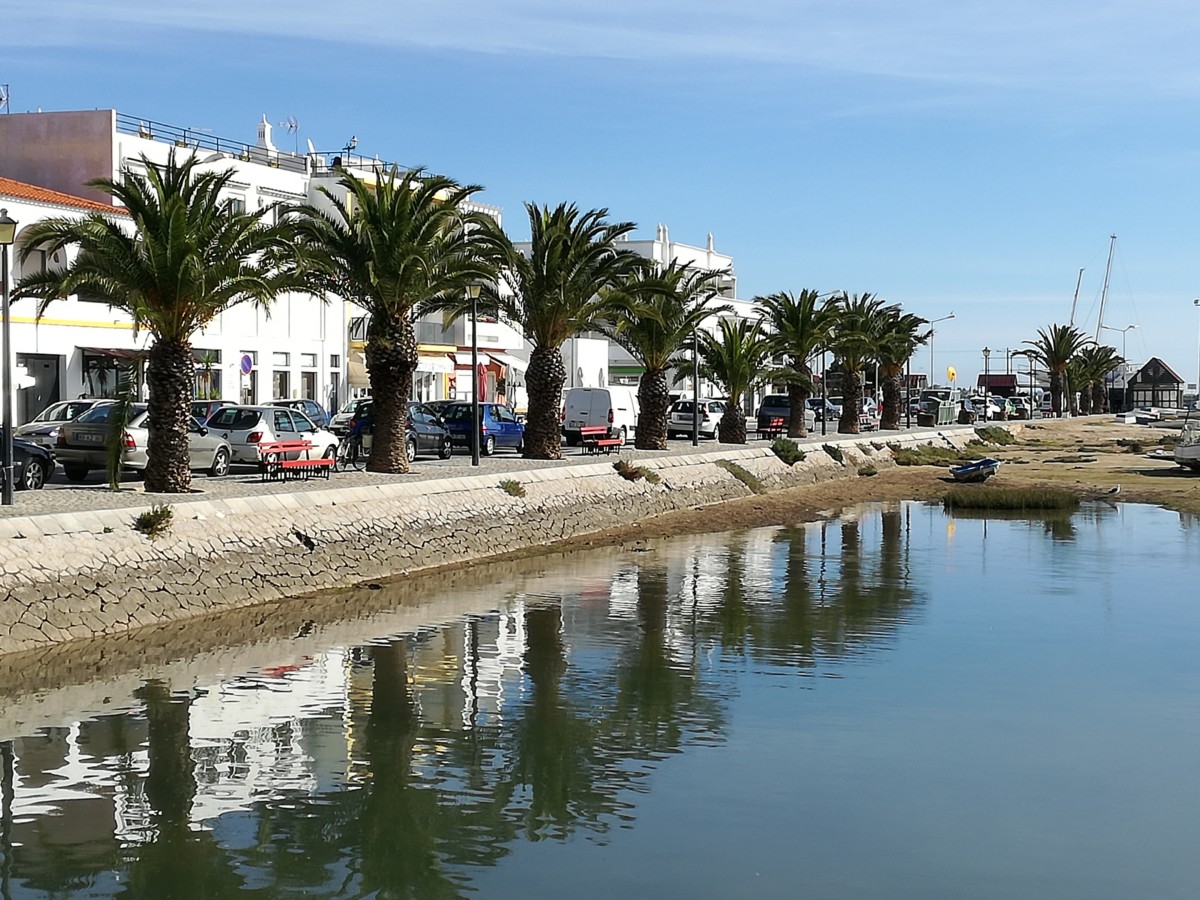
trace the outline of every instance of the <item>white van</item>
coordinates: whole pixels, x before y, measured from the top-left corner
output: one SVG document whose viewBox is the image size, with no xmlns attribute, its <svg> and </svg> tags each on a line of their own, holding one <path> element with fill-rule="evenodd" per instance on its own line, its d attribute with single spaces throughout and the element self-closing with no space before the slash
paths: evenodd
<svg viewBox="0 0 1200 900">
<path fill-rule="evenodd" d="M 580 427 L 607 427 L 609 436 L 626 440 L 635 432 L 638 414 L 636 388 L 625 386 L 609 386 L 592 388 L 572 388 L 568 390 L 564 402 L 562 429 L 568 444 L 574 445 L 580 442 Z"/>
</svg>

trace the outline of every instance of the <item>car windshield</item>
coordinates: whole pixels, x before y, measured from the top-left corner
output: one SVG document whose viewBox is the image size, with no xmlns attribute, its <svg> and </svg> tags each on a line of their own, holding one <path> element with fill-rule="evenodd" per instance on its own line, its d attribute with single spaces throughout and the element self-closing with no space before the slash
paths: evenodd
<svg viewBox="0 0 1200 900">
<path fill-rule="evenodd" d="M 60 421 L 73 419 L 90 409 L 94 404 L 88 401 L 55 404 L 45 410 L 31 421 L 36 422 Z"/>
<path fill-rule="evenodd" d="M 770 394 L 765 396 L 762 402 L 762 406 L 769 407 L 781 407 L 790 406 L 790 402 L 788 396 L 783 394 Z"/>
<path fill-rule="evenodd" d="M 693 411 L 693 405 L 692 401 L 678 401 L 672 407 L 671 412 L 676 413 L 682 413 L 691 414 Z"/>
<path fill-rule="evenodd" d="M 99 405 L 92 408 L 78 417 L 77 422 L 81 424 L 102 424 L 108 422 L 119 404 L 111 403 Z M 145 407 L 134 407 L 135 411 L 140 411 L 145 409 Z"/>
<path fill-rule="evenodd" d="M 441 416 L 447 421 L 470 421 L 472 417 L 472 406 L 465 404 L 452 405 L 441 411 Z"/>
<path fill-rule="evenodd" d="M 209 426 L 216 429 L 246 430 L 255 427 L 260 419 L 260 414 L 257 410 L 226 407 L 217 411 L 209 421 Z"/>
</svg>

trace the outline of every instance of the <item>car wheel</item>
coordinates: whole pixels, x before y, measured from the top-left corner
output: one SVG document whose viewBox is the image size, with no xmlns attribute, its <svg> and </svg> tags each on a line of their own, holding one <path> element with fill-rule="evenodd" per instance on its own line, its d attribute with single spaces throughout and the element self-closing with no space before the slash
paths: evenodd
<svg viewBox="0 0 1200 900">
<path fill-rule="evenodd" d="M 331 445 L 324 451 L 323 458 L 333 460 L 337 459 L 338 445 Z"/>
<path fill-rule="evenodd" d="M 524 439 L 523 433 L 515 448 L 516 453 L 523 456 L 524 450 Z"/>
<path fill-rule="evenodd" d="M 44 463 L 36 459 L 31 459 L 25 464 L 18 487 L 30 490 L 42 489 L 47 479 L 47 475 Z"/>
<path fill-rule="evenodd" d="M 64 464 L 64 473 L 68 480 L 78 483 L 86 480 L 89 470 L 86 465 L 74 464 Z"/>
<path fill-rule="evenodd" d="M 222 477 L 228 474 L 230 464 L 229 451 L 222 447 L 216 451 L 212 464 L 208 471 L 209 477 Z"/>
<path fill-rule="evenodd" d="M 483 455 L 490 456 L 494 454 L 496 444 L 494 435 L 488 435 L 485 440 L 482 447 Z"/>
<path fill-rule="evenodd" d="M 448 436 L 443 439 L 439 449 L 438 455 L 441 460 L 450 459 L 452 454 L 452 440 Z"/>
<path fill-rule="evenodd" d="M 416 441 L 412 436 L 406 439 L 406 453 L 407 459 L 410 464 L 415 461 L 417 450 Z"/>
</svg>

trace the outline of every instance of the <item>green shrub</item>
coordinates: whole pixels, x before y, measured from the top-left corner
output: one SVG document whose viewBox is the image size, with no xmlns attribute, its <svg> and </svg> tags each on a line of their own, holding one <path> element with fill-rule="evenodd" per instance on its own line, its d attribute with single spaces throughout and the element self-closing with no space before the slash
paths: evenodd
<svg viewBox="0 0 1200 900">
<path fill-rule="evenodd" d="M 839 463 L 843 462 L 844 456 L 842 450 L 839 446 L 829 444 L 825 444 L 823 447 L 824 452 L 828 455 L 835 461 Z"/>
<path fill-rule="evenodd" d="M 631 481 L 635 481 L 643 479 L 652 484 L 657 484 L 661 482 L 661 478 L 655 471 L 634 465 L 625 459 L 619 459 L 614 465 L 614 469 L 625 479 Z"/>
<path fill-rule="evenodd" d="M 805 459 L 806 455 L 800 448 L 796 441 L 785 437 L 778 437 L 772 442 L 771 449 L 780 460 L 790 466 Z"/>
<path fill-rule="evenodd" d="M 505 492 L 511 496 L 520 498 L 526 496 L 526 491 L 524 487 L 520 482 L 513 479 L 505 479 L 499 482 L 499 487 Z"/>
<path fill-rule="evenodd" d="M 985 427 L 976 429 L 976 433 L 980 438 L 989 443 L 1000 445 L 1010 445 L 1018 442 L 1017 438 L 1005 428 L 997 426 L 987 426 Z"/>
<path fill-rule="evenodd" d="M 858 470 L 858 475 L 865 477 L 877 476 L 878 472 L 874 465 L 867 464 L 862 466 Z"/>
<path fill-rule="evenodd" d="M 1079 504 L 1079 496 L 1066 491 L 1034 488 L 997 488 L 965 487 L 946 493 L 943 498 L 943 505 L 946 510 L 1032 511 L 1039 510 L 1075 510 Z"/>
<path fill-rule="evenodd" d="M 736 463 L 729 460 L 716 460 L 715 465 L 729 472 L 732 476 L 743 484 L 755 494 L 767 493 L 767 489 L 755 475 Z"/>
<path fill-rule="evenodd" d="M 903 448 L 898 448 L 893 451 L 893 459 L 898 466 L 933 466 L 948 467 L 985 458 L 983 454 L 977 452 L 966 450 L 961 451 L 950 448 L 936 447 L 929 444 L 923 444 L 915 447 Z"/>
<path fill-rule="evenodd" d="M 169 530 L 173 520 L 173 509 L 167 505 L 155 505 L 149 510 L 138 514 L 133 521 L 133 528 L 137 531 L 146 535 L 152 539 L 162 536 Z"/>
</svg>

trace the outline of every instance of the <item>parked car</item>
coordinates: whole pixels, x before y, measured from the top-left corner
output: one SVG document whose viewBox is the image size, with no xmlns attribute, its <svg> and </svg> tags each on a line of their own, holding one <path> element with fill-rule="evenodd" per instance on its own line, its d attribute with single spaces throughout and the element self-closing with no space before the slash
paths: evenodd
<svg viewBox="0 0 1200 900">
<path fill-rule="evenodd" d="M 339 439 L 335 434 L 318 426 L 300 412 L 282 407 L 266 406 L 239 406 L 222 407 L 207 422 L 209 431 L 229 442 L 232 453 L 232 462 L 254 464 L 259 463 L 258 444 L 286 440 L 309 440 L 318 456 L 335 457 Z"/>
<path fill-rule="evenodd" d="M 691 437 L 695 417 L 694 412 L 695 405 L 691 399 L 675 401 L 668 412 L 667 437 L 672 438 L 678 436 Z M 699 414 L 698 431 L 700 436 L 716 440 L 718 433 L 718 423 L 726 408 L 725 403 L 719 400 L 703 398 L 698 403 Z"/>
<path fill-rule="evenodd" d="M 969 397 L 969 401 L 974 409 L 979 420 L 988 421 L 998 419 L 1002 408 L 998 402 L 996 397 L 990 395 L 986 397 L 980 396 Z"/>
<path fill-rule="evenodd" d="M 832 408 L 832 415 L 836 418 L 841 416 L 843 409 L 843 402 L 842 397 L 838 396 L 827 397 L 828 402 Z"/>
<path fill-rule="evenodd" d="M 1033 407 L 1029 397 L 1021 396 L 1015 396 L 1009 400 L 1011 407 L 1011 417 L 1020 420 L 1026 420 L 1032 418 Z"/>
<path fill-rule="evenodd" d="M 820 397 L 810 397 L 807 402 L 808 406 L 814 412 L 814 422 L 820 422 L 827 419 L 831 421 L 835 420 L 838 414 L 838 407 L 827 399 L 822 400 Z"/>
<path fill-rule="evenodd" d="M 63 424 L 76 418 L 96 406 L 114 402 L 106 399 L 78 399 L 58 402 L 48 407 L 30 421 L 14 429 L 14 437 L 21 437 L 47 448 L 53 448 L 56 444 L 60 428 Z"/>
<path fill-rule="evenodd" d="M 405 425 L 406 431 L 406 451 L 409 462 L 413 462 L 418 454 L 427 453 L 435 453 L 442 459 L 448 459 L 452 454 L 453 440 L 450 432 L 446 427 L 444 420 L 425 405 L 414 401 L 409 401 Z M 365 423 L 366 434 L 370 435 L 373 429 L 374 409 L 373 403 L 368 401 L 360 406 L 350 424 L 350 432 L 356 430 L 361 423 Z M 369 443 L 364 441 L 365 446 L 370 447 Z"/>
<path fill-rule="evenodd" d="M 41 445 L 28 440 L 13 438 L 14 485 L 15 489 L 41 489 L 54 472 L 55 466 L 53 453 Z"/>
<path fill-rule="evenodd" d="M 328 429 L 336 435 L 343 436 L 349 433 L 352 422 L 361 410 L 372 402 L 370 397 L 351 399 L 331 418 Z"/>
<path fill-rule="evenodd" d="M 613 386 L 592 388 L 579 387 L 568 389 L 564 400 L 563 417 L 563 433 L 569 445 L 577 445 L 580 441 L 580 427 L 606 427 L 608 436 L 625 440 L 635 432 L 639 409 L 635 387 L 613 385 Z"/>
<path fill-rule="evenodd" d="M 518 421 L 511 408 L 504 404 L 485 402 L 479 404 L 480 416 L 480 452 L 484 455 L 492 455 L 498 447 L 508 447 L 520 452 L 524 449 L 525 425 Z M 443 419 L 454 444 L 470 448 L 473 408 L 471 403 L 458 402 L 448 406 L 443 412 Z"/>
<path fill-rule="evenodd" d="M 327 428 L 330 422 L 331 417 L 322 405 L 311 399 L 278 399 L 270 401 L 267 405 L 286 408 L 300 412 L 320 428 Z"/>
<path fill-rule="evenodd" d="M 192 402 L 191 407 L 191 416 L 201 423 L 204 423 L 219 409 L 225 406 L 235 405 L 231 401 L 223 400 L 197 400 Z"/>
<path fill-rule="evenodd" d="M 90 410 L 62 427 L 56 445 L 56 455 L 67 478 L 75 483 L 84 481 L 92 469 L 106 469 L 108 458 L 107 440 L 111 421 L 119 408 L 116 404 L 103 404 Z M 189 464 L 193 470 L 204 470 L 216 477 L 227 475 L 231 458 L 230 444 L 191 418 L 188 432 Z M 148 414 L 145 404 L 135 404 L 122 435 L 122 467 L 142 472 L 148 464 Z"/>
<path fill-rule="evenodd" d="M 785 394 L 766 394 L 763 399 L 757 411 L 757 431 L 761 434 L 786 434 L 788 429 L 791 416 L 791 406 L 789 396 Z M 816 422 L 814 410 L 806 406 L 804 410 L 805 422 L 805 429 L 812 430 Z"/>
</svg>

